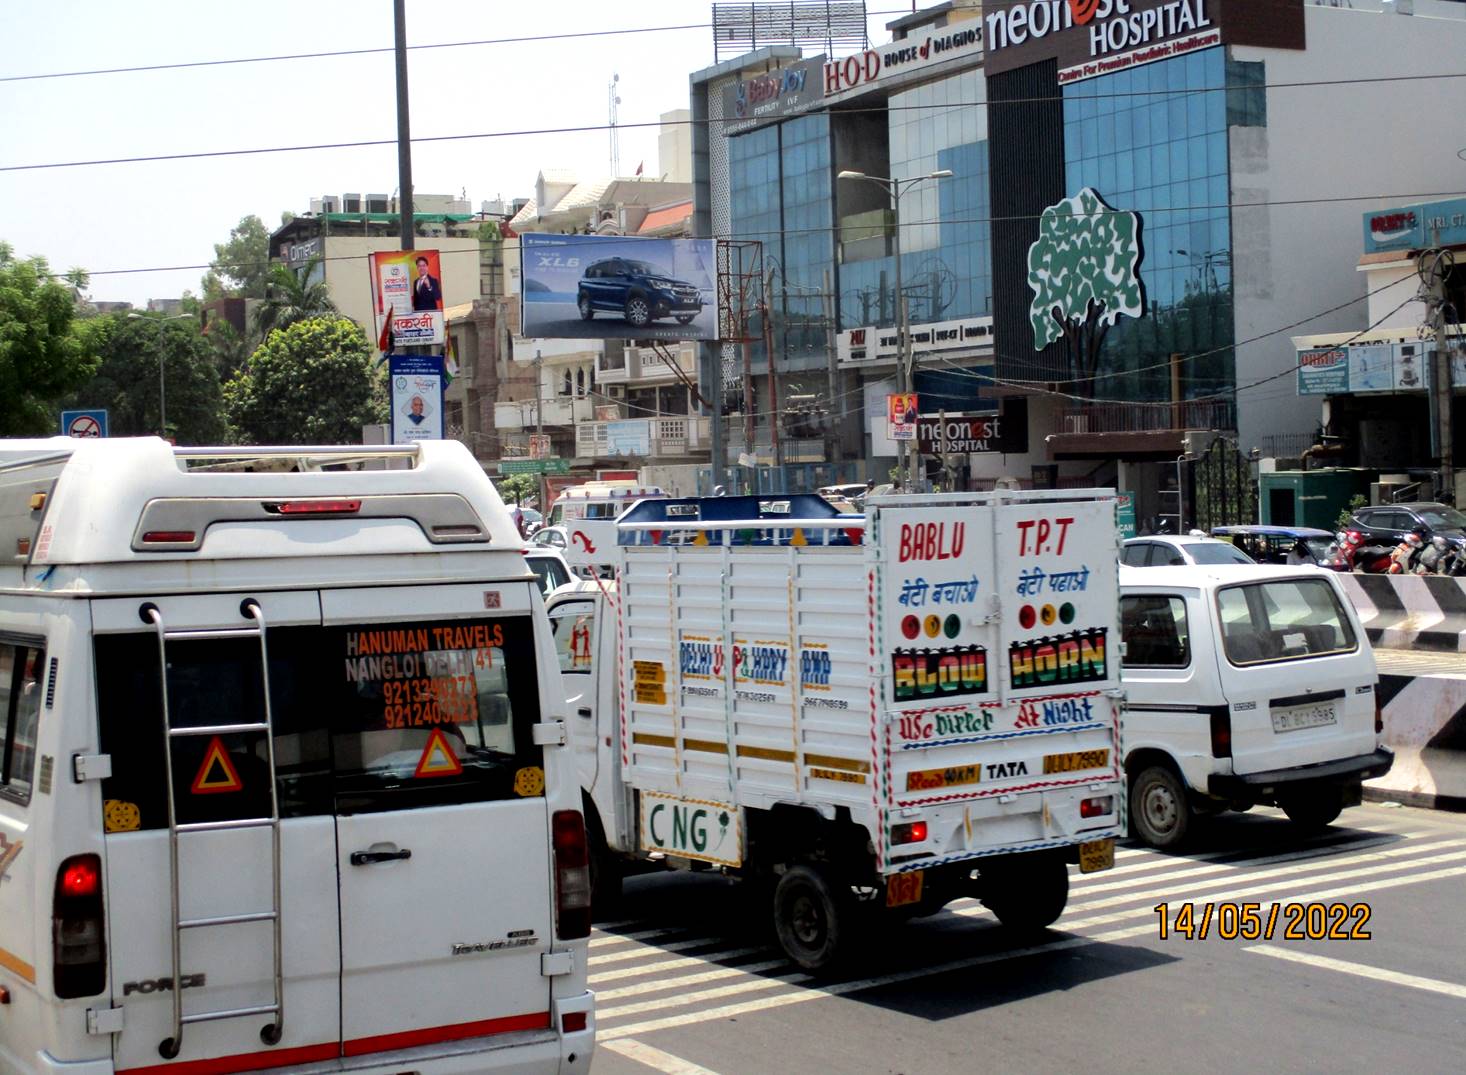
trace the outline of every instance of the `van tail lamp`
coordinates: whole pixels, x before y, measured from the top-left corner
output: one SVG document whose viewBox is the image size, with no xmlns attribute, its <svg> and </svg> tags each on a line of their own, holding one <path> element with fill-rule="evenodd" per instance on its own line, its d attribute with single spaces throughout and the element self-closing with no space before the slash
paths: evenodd
<svg viewBox="0 0 1466 1075">
<path fill-rule="evenodd" d="M 891 841 L 893 845 L 901 844 L 922 843 L 928 839 L 928 823 L 924 820 L 894 825 L 891 830 Z"/>
<path fill-rule="evenodd" d="M 142 543 L 146 545 L 169 544 L 192 545 L 196 540 L 196 531 L 146 531 L 142 536 Z"/>
<path fill-rule="evenodd" d="M 327 499 L 267 502 L 262 505 L 267 512 L 286 516 L 335 516 L 355 514 L 360 511 L 362 500 L 357 499 Z"/>
<path fill-rule="evenodd" d="M 1210 735 L 1211 753 L 1214 758 L 1232 758 L 1232 733 L 1229 709 L 1217 706 L 1210 714 Z"/>
<path fill-rule="evenodd" d="M 1113 796 L 1099 796 L 1083 799 L 1080 804 L 1080 815 L 1083 820 L 1105 816 L 1113 812 Z"/>
<path fill-rule="evenodd" d="M 53 902 L 52 924 L 54 983 L 56 995 L 63 999 L 92 996 L 102 992 L 106 979 L 103 907 L 100 857 L 94 853 L 67 857 L 58 869 Z"/>
<path fill-rule="evenodd" d="M 1382 734 L 1384 730 L 1384 723 L 1383 706 L 1377 690 L 1374 692 L 1375 708 L 1374 728 L 1376 736 Z"/>
<path fill-rule="evenodd" d="M 577 810 L 563 810 L 554 812 L 552 820 L 552 842 L 555 864 L 556 932 L 561 940 L 581 939 L 590 935 L 592 914 L 589 852 L 583 815 Z"/>
<path fill-rule="evenodd" d="M 583 1011 L 567 1012 L 562 1014 L 561 1027 L 563 1033 L 572 1033 L 586 1031 L 588 1024 L 588 1013 Z"/>
</svg>

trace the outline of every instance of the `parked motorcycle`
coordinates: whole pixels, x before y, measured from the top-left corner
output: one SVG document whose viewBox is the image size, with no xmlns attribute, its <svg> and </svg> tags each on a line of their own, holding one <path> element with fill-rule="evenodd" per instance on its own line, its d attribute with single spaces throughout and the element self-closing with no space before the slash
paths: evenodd
<svg viewBox="0 0 1466 1075">
<path fill-rule="evenodd" d="M 1374 544 L 1364 544 L 1364 535 L 1356 529 L 1350 529 L 1345 532 L 1341 550 L 1342 557 L 1347 566 L 1345 570 L 1363 573 L 1374 573 L 1385 574 L 1390 573 L 1393 563 L 1391 547 Z"/>
</svg>

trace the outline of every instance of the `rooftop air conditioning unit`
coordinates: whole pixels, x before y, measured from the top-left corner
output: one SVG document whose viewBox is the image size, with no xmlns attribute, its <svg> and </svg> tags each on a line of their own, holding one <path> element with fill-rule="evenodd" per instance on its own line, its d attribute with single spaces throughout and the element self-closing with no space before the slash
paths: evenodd
<svg viewBox="0 0 1466 1075">
<path fill-rule="evenodd" d="M 389 212 L 389 196 L 384 193 L 379 194 L 368 194 L 366 198 L 366 212 L 373 213 L 385 213 Z"/>
<path fill-rule="evenodd" d="M 323 197 L 320 201 L 322 206 L 322 212 L 329 213 L 337 213 L 341 212 L 341 208 L 340 199 L 336 196 L 328 196 Z"/>
<path fill-rule="evenodd" d="M 320 198 L 311 198 L 309 212 L 314 215 L 318 215 L 324 211 L 323 207 L 324 199 Z"/>
<path fill-rule="evenodd" d="M 342 195 L 343 207 L 342 211 L 349 213 L 359 213 L 363 211 L 362 206 L 362 198 L 360 193 L 346 193 Z"/>
</svg>

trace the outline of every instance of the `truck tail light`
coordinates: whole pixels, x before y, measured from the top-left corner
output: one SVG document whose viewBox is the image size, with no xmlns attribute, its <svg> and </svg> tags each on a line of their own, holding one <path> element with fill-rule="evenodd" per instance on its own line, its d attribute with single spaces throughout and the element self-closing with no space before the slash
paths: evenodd
<svg viewBox="0 0 1466 1075">
<path fill-rule="evenodd" d="M 68 857 L 58 868 L 54 897 L 52 921 L 54 984 L 56 995 L 63 999 L 97 995 L 105 986 L 105 942 L 100 857 L 94 853 Z"/>
<path fill-rule="evenodd" d="M 891 844 L 924 843 L 928 837 L 928 823 L 923 820 L 891 826 Z"/>
<path fill-rule="evenodd" d="M 1224 707 L 1217 707 L 1210 713 L 1210 735 L 1211 753 L 1214 758 L 1230 758 L 1232 754 L 1232 733 L 1229 710 Z"/>
<path fill-rule="evenodd" d="M 1113 796 L 1099 796 L 1083 799 L 1080 804 L 1080 817 L 1086 819 L 1104 816 L 1113 812 Z"/>
<path fill-rule="evenodd" d="M 591 886 L 588 845 L 583 817 L 578 810 L 555 811 L 552 820 L 552 842 L 555 862 L 556 934 L 562 940 L 580 939 L 588 936 L 591 928 Z"/>
</svg>

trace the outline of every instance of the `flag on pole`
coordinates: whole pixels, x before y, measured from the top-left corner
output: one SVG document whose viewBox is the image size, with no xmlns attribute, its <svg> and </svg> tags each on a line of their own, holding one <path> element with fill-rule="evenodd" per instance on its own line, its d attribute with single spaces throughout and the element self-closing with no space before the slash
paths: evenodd
<svg viewBox="0 0 1466 1075">
<path fill-rule="evenodd" d="M 392 312 L 389 308 L 388 314 L 384 321 L 378 341 L 378 348 L 381 353 L 379 361 L 391 351 L 393 343 L 392 324 Z"/>
<path fill-rule="evenodd" d="M 445 337 L 444 388 L 449 387 L 459 371 L 456 342 L 452 333 L 448 332 Z"/>
<path fill-rule="evenodd" d="M 639 163 L 634 175 L 639 178 L 643 173 L 644 161 Z"/>
</svg>

